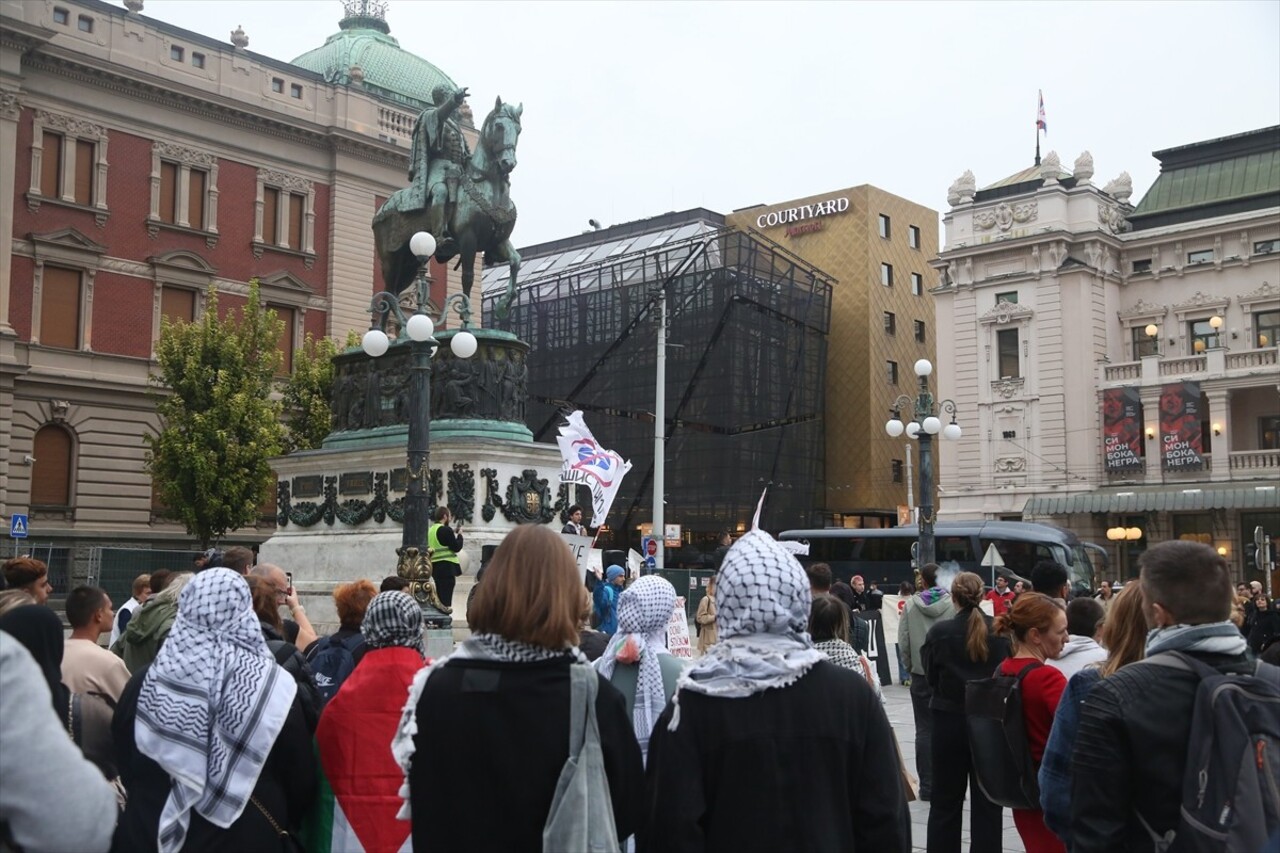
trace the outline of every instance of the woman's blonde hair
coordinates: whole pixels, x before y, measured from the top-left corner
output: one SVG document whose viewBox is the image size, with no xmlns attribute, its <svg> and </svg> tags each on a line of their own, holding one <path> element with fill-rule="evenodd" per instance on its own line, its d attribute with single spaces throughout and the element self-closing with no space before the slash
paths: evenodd
<svg viewBox="0 0 1280 853">
<path fill-rule="evenodd" d="M 521 525 L 508 534 L 495 552 L 485 571 L 485 578 L 468 610 L 468 621 L 474 633 L 493 633 L 508 639 L 556 650 L 577 645 L 584 584 L 570 551 L 560 536 L 542 525 Z"/>
<path fill-rule="evenodd" d="M 1144 605 L 1144 596 L 1140 583 L 1132 582 L 1125 586 L 1115 598 L 1104 619 L 1101 638 L 1103 646 L 1107 649 L 1108 655 L 1101 668 L 1102 677 L 1108 677 L 1127 664 L 1143 659 L 1148 629 Z"/>
</svg>

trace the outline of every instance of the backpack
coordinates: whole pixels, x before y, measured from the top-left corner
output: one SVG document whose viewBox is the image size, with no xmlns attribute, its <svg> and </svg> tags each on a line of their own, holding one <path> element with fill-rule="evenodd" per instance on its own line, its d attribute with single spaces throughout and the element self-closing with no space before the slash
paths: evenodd
<svg viewBox="0 0 1280 853">
<path fill-rule="evenodd" d="M 332 634 L 318 640 L 308 657 L 315 683 L 325 702 L 331 700 L 345 679 L 353 671 L 356 662 L 354 654 L 363 642 L 363 634 L 357 633 L 339 642 Z"/>
<path fill-rule="evenodd" d="M 1022 679 L 1032 670 L 1044 665 L 1039 661 L 1025 666 L 1014 676 L 995 674 L 991 678 L 967 681 L 966 687 L 965 713 L 975 776 L 982 791 L 991 802 L 1002 807 L 1021 809 L 1040 809 L 1040 797 L 1036 766 L 1031 754 L 1025 726 L 1021 688 Z"/>
<path fill-rule="evenodd" d="M 1162 652 L 1145 659 L 1147 663 L 1196 673 L 1200 678 L 1193 707 L 1182 787 L 1181 815 L 1177 828 L 1160 837 L 1139 813 L 1137 817 L 1151 838 L 1156 851 L 1234 851 L 1275 849 L 1267 843 L 1280 833 L 1280 668 L 1260 661 L 1254 674 L 1225 674 L 1194 657 L 1179 652 Z"/>
</svg>

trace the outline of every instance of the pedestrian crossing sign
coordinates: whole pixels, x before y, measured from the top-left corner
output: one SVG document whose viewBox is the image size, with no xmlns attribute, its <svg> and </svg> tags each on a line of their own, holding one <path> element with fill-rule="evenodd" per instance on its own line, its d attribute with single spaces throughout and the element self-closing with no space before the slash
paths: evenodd
<svg viewBox="0 0 1280 853">
<path fill-rule="evenodd" d="M 28 516 L 24 514 L 15 514 L 11 516 L 10 537 L 16 539 L 27 538 L 29 526 L 28 521 Z"/>
</svg>

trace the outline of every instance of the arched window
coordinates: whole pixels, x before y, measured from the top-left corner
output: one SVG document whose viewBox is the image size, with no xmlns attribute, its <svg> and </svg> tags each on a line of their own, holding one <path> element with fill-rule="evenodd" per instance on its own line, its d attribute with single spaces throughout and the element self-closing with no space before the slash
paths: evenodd
<svg viewBox="0 0 1280 853">
<path fill-rule="evenodd" d="M 73 440 L 71 434 L 60 426 L 50 424 L 43 427 L 35 434 L 32 454 L 35 458 L 32 471 L 31 502 L 32 506 L 65 507 L 71 506 L 71 480 L 73 453 Z"/>
</svg>

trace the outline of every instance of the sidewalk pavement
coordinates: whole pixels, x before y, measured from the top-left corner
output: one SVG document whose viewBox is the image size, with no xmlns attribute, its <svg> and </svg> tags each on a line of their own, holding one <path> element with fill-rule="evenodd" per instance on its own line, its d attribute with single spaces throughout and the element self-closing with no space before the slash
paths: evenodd
<svg viewBox="0 0 1280 853">
<path fill-rule="evenodd" d="M 883 688 L 886 700 L 885 710 L 898 738 L 907 767 L 915 774 L 915 728 L 909 689 L 897 684 Z M 913 850 L 925 850 L 929 803 L 917 801 L 910 803 Z M 1025 848 L 1014 826 L 1012 812 L 1006 808 L 1003 812 L 1004 827 L 1003 836 L 1003 850 L 1007 853 L 1024 853 Z M 963 849 L 969 849 L 969 814 L 966 802 L 962 840 Z"/>
</svg>

